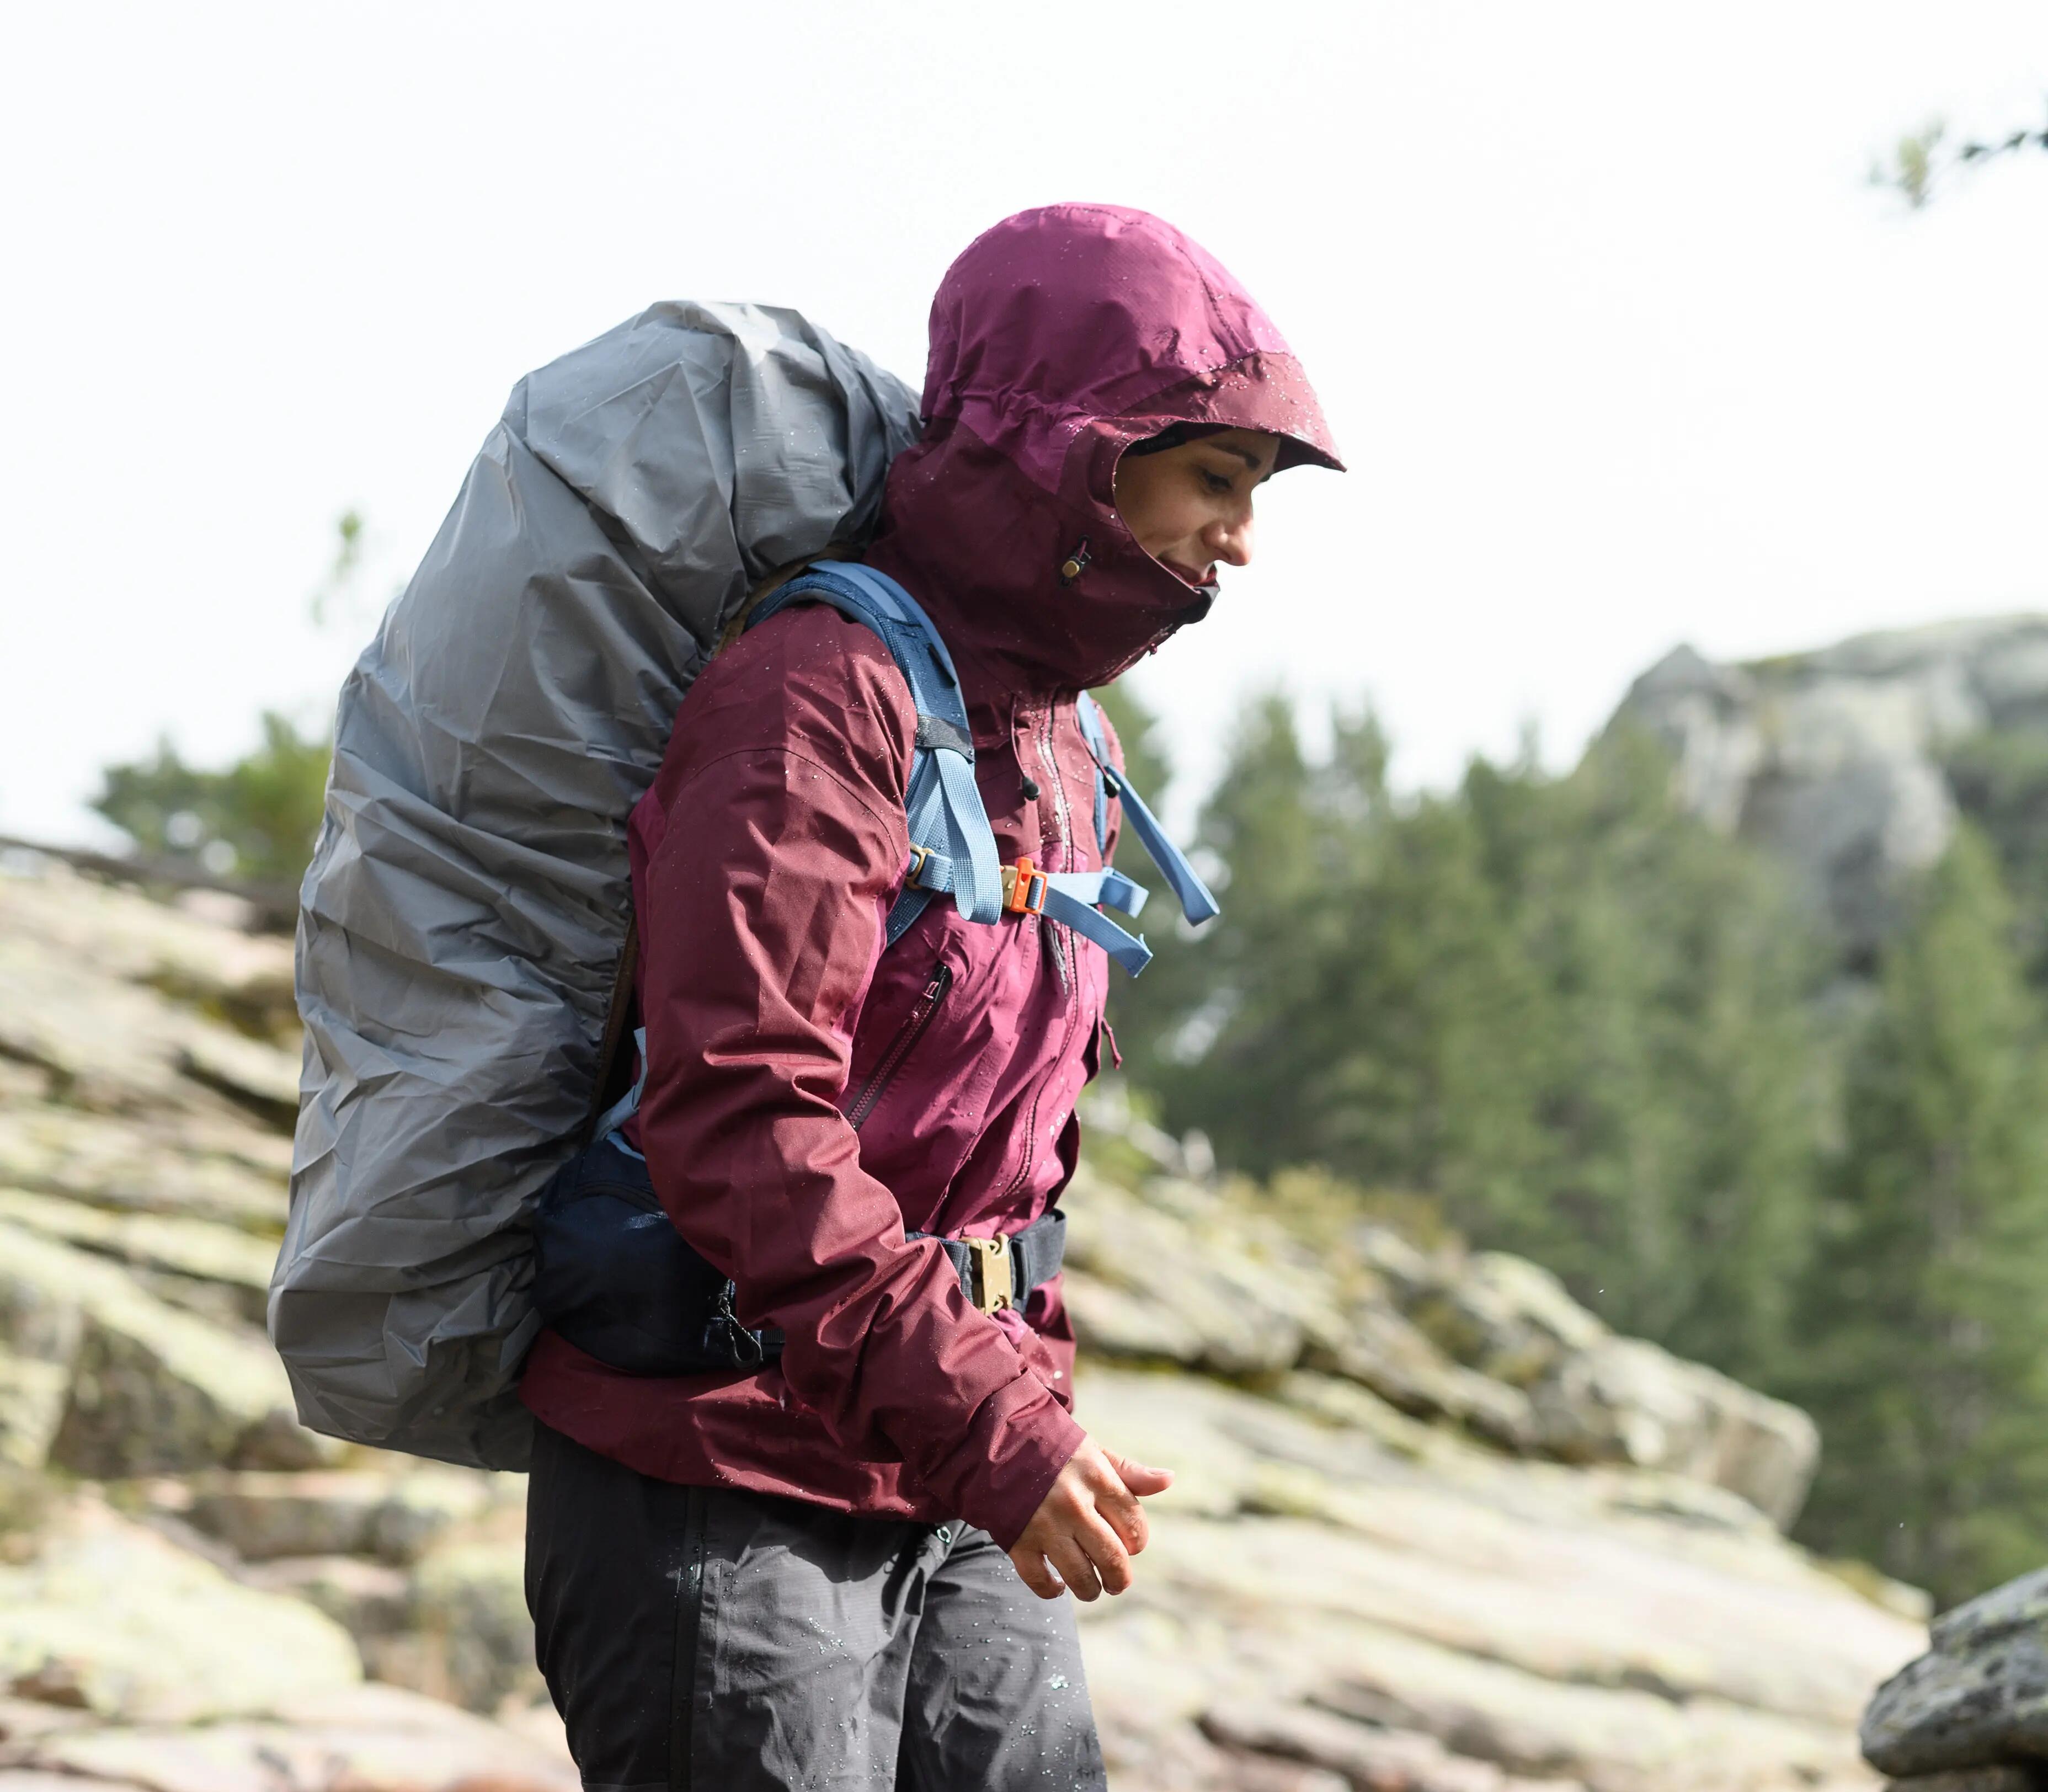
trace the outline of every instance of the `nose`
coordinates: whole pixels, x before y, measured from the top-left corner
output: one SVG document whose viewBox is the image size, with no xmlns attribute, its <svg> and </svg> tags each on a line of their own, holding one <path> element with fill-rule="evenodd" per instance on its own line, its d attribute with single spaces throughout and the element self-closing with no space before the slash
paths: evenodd
<svg viewBox="0 0 2048 1792">
<path fill-rule="evenodd" d="M 1236 568 L 1248 564 L 1252 558 L 1254 540 L 1254 520 L 1252 506 L 1247 502 L 1237 510 L 1211 522 L 1202 533 L 1203 546 L 1212 559 Z"/>
</svg>

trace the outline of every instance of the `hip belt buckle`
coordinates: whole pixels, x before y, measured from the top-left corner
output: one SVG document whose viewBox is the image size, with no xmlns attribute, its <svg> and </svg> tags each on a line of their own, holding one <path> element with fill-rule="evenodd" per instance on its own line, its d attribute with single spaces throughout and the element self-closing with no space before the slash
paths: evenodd
<svg viewBox="0 0 2048 1792">
<path fill-rule="evenodd" d="M 979 1310 L 987 1314 L 1015 1305 L 1015 1289 L 1010 1241 L 1003 1237 L 985 1238 L 968 1237 L 960 1241 L 969 1249 L 972 1274 L 970 1297 Z"/>
</svg>

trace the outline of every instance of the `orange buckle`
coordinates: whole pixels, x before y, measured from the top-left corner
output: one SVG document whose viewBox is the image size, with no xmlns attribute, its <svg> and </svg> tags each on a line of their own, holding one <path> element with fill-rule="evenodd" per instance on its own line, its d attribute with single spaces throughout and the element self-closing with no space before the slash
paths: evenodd
<svg viewBox="0 0 2048 1792">
<path fill-rule="evenodd" d="M 1013 866 L 1005 866 L 1002 870 L 1003 910 L 1013 913 L 1042 913 L 1047 887 L 1045 875 L 1037 871 L 1029 858 L 1022 858 Z"/>
</svg>

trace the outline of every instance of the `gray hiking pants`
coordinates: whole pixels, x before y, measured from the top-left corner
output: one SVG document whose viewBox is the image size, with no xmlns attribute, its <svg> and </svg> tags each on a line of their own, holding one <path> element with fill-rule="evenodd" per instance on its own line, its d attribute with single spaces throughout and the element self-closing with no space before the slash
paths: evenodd
<svg viewBox="0 0 2048 1792">
<path fill-rule="evenodd" d="M 1004 1552 L 982 1530 L 852 1517 L 797 1501 L 724 1489 L 688 1488 L 648 1478 L 540 1427 L 529 1490 L 526 1584 L 541 1665 L 588 1792 L 1102 1792 L 1104 1771 L 1069 1599 L 1045 1603 L 1024 1587 Z"/>
</svg>

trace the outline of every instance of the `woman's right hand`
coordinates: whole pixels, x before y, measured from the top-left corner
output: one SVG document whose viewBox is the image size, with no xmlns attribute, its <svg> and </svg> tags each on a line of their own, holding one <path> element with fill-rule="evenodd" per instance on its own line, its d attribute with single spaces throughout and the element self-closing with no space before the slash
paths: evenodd
<svg viewBox="0 0 2048 1792">
<path fill-rule="evenodd" d="M 1164 1491 L 1173 1482 L 1173 1472 L 1149 1467 L 1108 1452 L 1090 1439 L 1084 1439 L 1008 1553 L 1026 1584 L 1040 1597 L 1050 1600 L 1070 1589 L 1082 1601 L 1093 1601 L 1104 1591 L 1119 1595 L 1132 1584 L 1131 1558 L 1145 1548 L 1149 1530 L 1139 1500 Z"/>
</svg>

